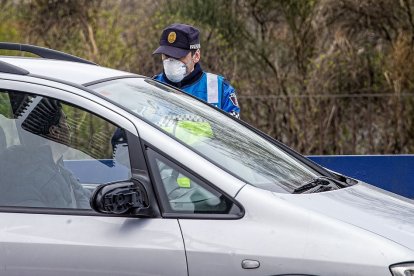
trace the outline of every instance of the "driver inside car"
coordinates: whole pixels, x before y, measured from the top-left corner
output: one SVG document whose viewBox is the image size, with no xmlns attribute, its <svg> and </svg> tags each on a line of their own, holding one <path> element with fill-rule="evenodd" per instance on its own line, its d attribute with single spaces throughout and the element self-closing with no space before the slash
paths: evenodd
<svg viewBox="0 0 414 276">
<path fill-rule="evenodd" d="M 64 167 L 62 157 L 70 145 L 71 131 L 66 121 L 66 117 L 59 101 L 43 98 L 39 102 L 21 123 L 22 144 L 10 147 L 2 155 L 1 175 L 5 175 L 4 179 L 8 179 L 7 183 L 1 183 L 2 191 L 6 196 L 1 197 L 8 202 L 1 202 L 10 206 L 27 206 L 34 207 L 90 209 L 89 200 L 90 192 L 83 188 L 71 173 Z M 15 113 L 16 117 L 21 115 Z"/>
</svg>

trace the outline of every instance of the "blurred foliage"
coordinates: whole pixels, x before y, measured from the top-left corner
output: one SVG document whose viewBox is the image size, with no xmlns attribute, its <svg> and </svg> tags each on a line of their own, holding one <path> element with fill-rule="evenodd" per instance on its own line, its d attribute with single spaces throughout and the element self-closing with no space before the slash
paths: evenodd
<svg viewBox="0 0 414 276">
<path fill-rule="evenodd" d="M 201 30 L 202 58 L 201 63 L 205 70 L 224 75 L 237 88 L 242 111 L 242 119 L 305 154 L 346 154 L 413 153 L 414 149 L 414 41 L 414 0 L 214 0 L 14 0 L 0 0 L 0 40 L 35 44 L 60 50 L 92 60 L 102 65 L 150 76 L 162 70 L 160 59 L 151 55 L 157 46 L 162 29 L 171 23 L 180 22 L 195 25 Z"/>
<path fill-rule="evenodd" d="M 19 40 L 20 31 L 18 17 L 15 6 L 13 5 L 11 1 L 0 0 L 0 41 L 15 41 Z"/>
</svg>

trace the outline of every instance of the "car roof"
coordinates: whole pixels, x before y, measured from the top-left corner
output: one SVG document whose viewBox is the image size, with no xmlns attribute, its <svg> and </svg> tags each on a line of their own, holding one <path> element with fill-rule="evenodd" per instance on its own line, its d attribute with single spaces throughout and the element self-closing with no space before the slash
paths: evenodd
<svg viewBox="0 0 414 276">
<path fill-rule="evenodd" d="M 8 63 L 28 71 L 32 76 L 37 75 L 82 85 L 92 82 L 95 82 L 104 79 L 126 76 L 133 76 L 134 74 L 123 71 L 108 68 L 95 65 L 69 61 L 57 60 L 42 58 L 37 58 L 13 56 L 0 56 L 0 61 Z"/>
</svg>

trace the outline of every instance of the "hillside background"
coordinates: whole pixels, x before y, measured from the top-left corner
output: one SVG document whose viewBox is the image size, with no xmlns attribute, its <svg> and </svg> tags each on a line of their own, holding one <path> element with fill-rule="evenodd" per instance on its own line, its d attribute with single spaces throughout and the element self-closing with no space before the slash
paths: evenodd
<svg viewBox="0 0 414 276">
<path fill-rule="evenodd" d="M 201 30 L 202 59 L 201 64 L 205 70 L 224 75 L 237 89 L 242 112 L 242 119 L 304 154 L 395 154 L 414 153 L 414 0 L 184 0 L 97 1 L 93 0 L 0 0 L 0 41 L 28 43 L 60 50 L 94 61 L 101 65 L 151 76 L 162 70 L 160 58 L 150 55 L 157 46 L 162 29 L 171 23 L 180 22 L 194 25 Z M 3 50 L 1 54 L 14 54 Z"/>
</svg>

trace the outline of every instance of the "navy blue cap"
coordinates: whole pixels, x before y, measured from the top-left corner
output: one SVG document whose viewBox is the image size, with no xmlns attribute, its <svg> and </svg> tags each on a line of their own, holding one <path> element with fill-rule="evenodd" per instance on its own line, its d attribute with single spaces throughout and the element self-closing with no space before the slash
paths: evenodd
<svg viewBox="0 0 414 276">
<path fill-rule="evenodd" d="M 160 45 L 152 54 L 164 54 L 170 56 L 174 58 L 179 59 L 187 55 L 191 50 L 195 50 L 200 48 L 199 31 L 198 29 L 192 26 L 184 24 L 175 23 L 169 26 L 163 30 L 160 40 L 159 45 Z"/>
</svg>

